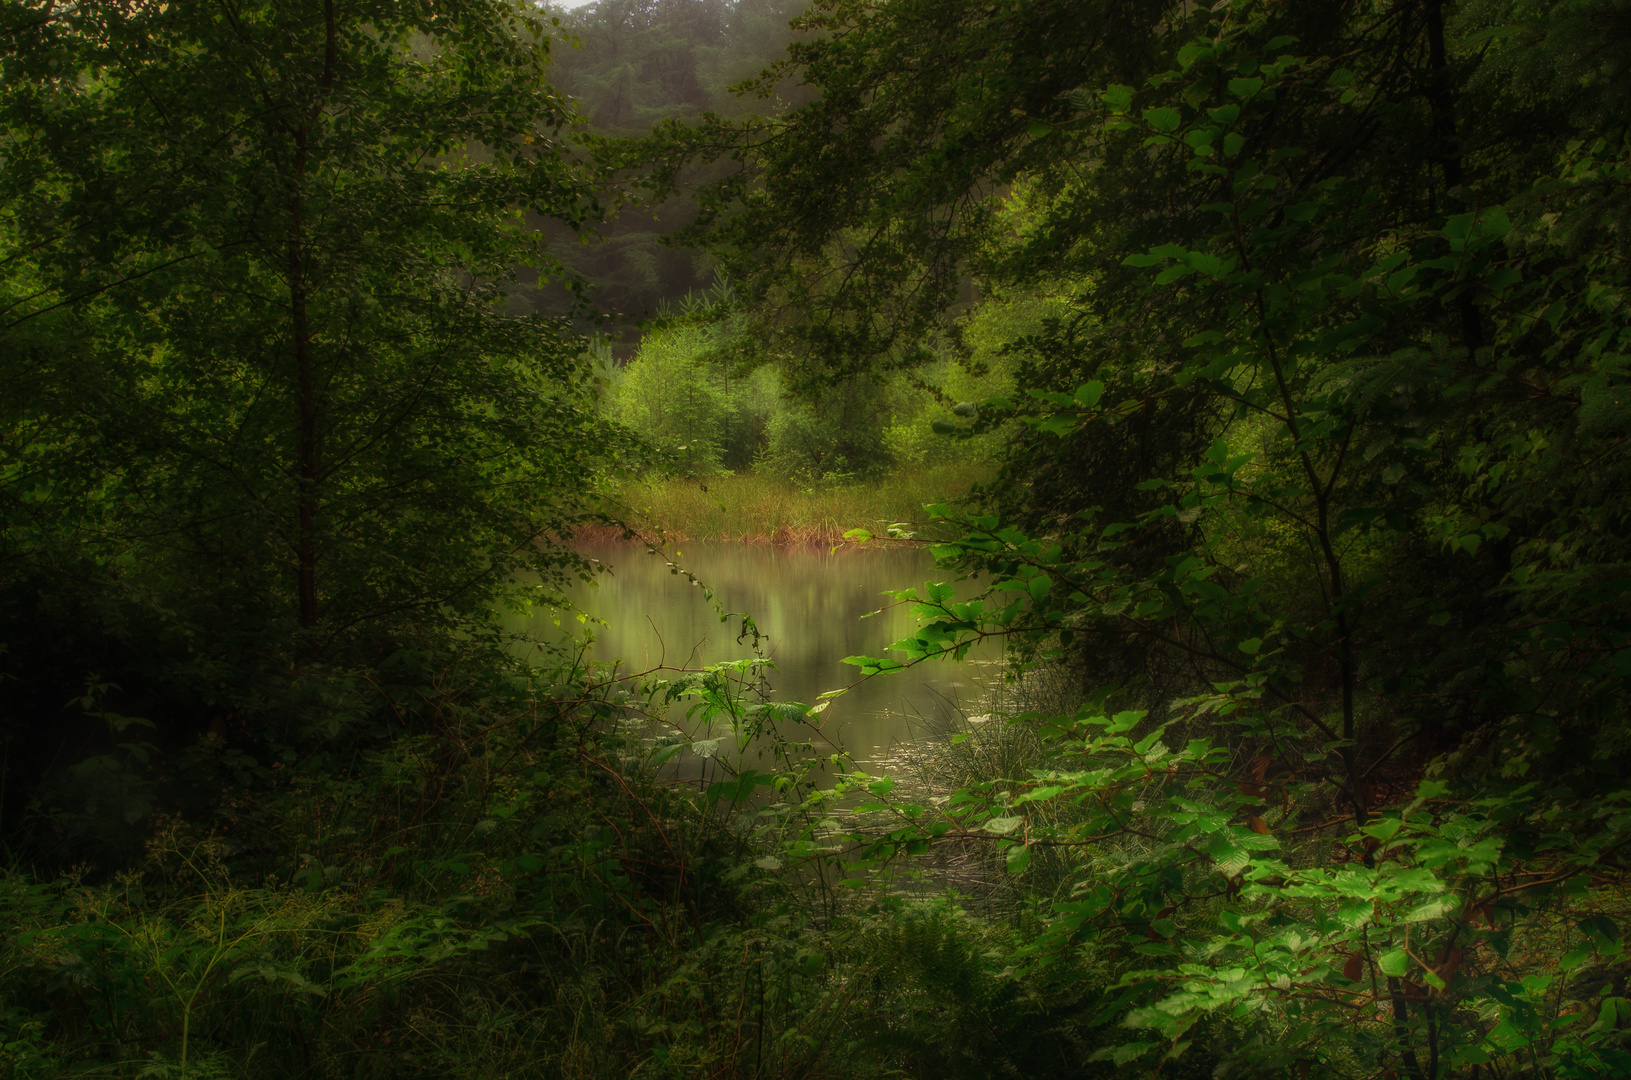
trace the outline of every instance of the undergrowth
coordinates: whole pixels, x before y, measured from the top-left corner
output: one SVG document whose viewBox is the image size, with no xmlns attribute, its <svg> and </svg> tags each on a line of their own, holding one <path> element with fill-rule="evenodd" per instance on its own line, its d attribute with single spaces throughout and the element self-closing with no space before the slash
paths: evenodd
<svg viewBox="0 0 1631 1080">
<path fill-rule="evenodd" d="M 1033 1061 L 1080 1059 L 1080 991 L 1055 1001 L 1002 970 L 1007 928 L 966 920 L 950 905 L 909 906 L 888 894 L 887 877 L 855 878 L 838 902 L 771 856 L 797 798 L 766 802 L 764 779 L 742 771 L 736 789 L 700 795 L 657 778 L 665 745 L 646 718 L 676 699 L 725 707 L 739 723 L 759 673 L 751 666 L 674 675 L 641 687 L 595 680 L 579 666 L 525 677 L 444 673 L 426 686 L 380 687 L 372 726 L 352 727 L 349 743 L 283 741 L 238 725 L 211 732 L 180 754 L 152 757 L 149 770 L 186 774 L 190 800 L 160 796 L 141 849 L 64 866 L 19 858 L 0 881 L 0 1077 L 820 1077 L 1038 1075 Z M 42 813 L 31 824 L 49 837 L 54 821 Z M 755 724 L 780 715 L 760 705 Z"/>
<path fill-rule="evenodd" d="M 620 687 L 590 684 L 579 671 L 551 678 L 557 696 L 539 699 L 532 685 L 390 703 L 402 726 L 336 771 L 330 753 L 301 754 L 268 741 L 211 734 L 191 751 L 196 769 L 235 751 L 239 767 L 214 793 L 212 814 L 198 820 L 161 816 L 138 859 L 113 874 L 75 866 L 54 877 L 14 867 L 0 884 L 0 923 L 12 928 L 0 946 L 0 1075 L 449 1077 L 669 1075 L 700 1064 L 716 1075 L 736 1075 L 747 1051 L 765 1076 L 818 1066 L 823 1046 L 798 1034 L 826 996 L 808 922 L 777 912 L 765 884 L 741 879 L 745 842 L 696 803 L 629 765 L 630 744 L 614 720 L 632 704 Z"/>
</svg>

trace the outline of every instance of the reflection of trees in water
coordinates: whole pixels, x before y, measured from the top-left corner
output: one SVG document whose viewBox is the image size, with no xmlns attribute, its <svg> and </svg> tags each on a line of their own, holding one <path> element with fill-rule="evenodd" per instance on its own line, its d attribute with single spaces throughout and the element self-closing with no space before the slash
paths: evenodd
<svg viewBox="0 0 1631 1080">
<path fill-rule="evenodd" d="M 843 548 L 700 543 L 683 545 L 673 558 L 716 594 L 725 611 L 749 613 L 767 637 L 761 646 L 777 666 L 768 676 L 775 700 L 815 703 L 821 694 L 856 682 L 857 670 L 842 661 L 855 654 L 881 654 L 916 627 L 908 605 L 895 605 L 883 592 L 918 585 L 935 574 L 932 557 L 923 548 Z M 578 586 L 572 600 L 609 625 L 597 628 L 591 656 L 604 663 L 619 659 L 630 669 L 695 667 L 752 656 L 751 644 L 737 641 L 738 620 L 721 623 L 716 612 L 684 575 L 670 573 L 665 559 L 647 554 L 644 545 L 610 543 L 583 546 L 582 551 L 612 567 L 591 586 Z M 823 754 L 845 749 L 873 768 L 902 745 L 917 741 L 983 699 L 980 658 L 959 664 L 940 661 L 857 684 L 821 714 L 821 729 L 810 732 Z M 561 633 L 540 620 L 531 629 L 542 637 Z M 683 718 L 683 706 L 671 714 Z"/>
</svg>

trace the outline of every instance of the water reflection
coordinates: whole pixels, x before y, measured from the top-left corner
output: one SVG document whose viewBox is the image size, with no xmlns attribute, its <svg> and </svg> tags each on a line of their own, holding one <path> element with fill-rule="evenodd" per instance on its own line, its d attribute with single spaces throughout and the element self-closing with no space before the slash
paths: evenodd
<svg viewBox="0 0 1631 1080">
<path fill-rule="evenodd" d="M 889 645 L 916 628 L 908 605 L 895 605 L 882 591 L 920 585 L 937 577 L 928 551 L 907 547 L 787 547 L 722 543 L 681 544 L 675 559 L 715 593 L 727 611 L 749 613 L 768 640 L 762 644 L 778 667 L 770 676 L 777 700 L 814 703 L 821 693 L 853 684 L 858 670 L 840 661 L 854 654 L 885 656 Z M 638 671 L 661 666 L 689 668 L 752 656 L 750 644 L 738 641 L 739 619 L 723 625 L 701 590 L 640 544 L 582 544 L 581 552 L 611 567 L 592 585 L 577 587 L 572 598 L 591 616 L 604 621 L 591 652 L 596 661 L 620 661 Z M 935 661 L 901 673 L 869 679 L 833 701 L 822 716 L 819 739 L 848 752 L 865 768 L 879 773 L 893 749 L 945 724 L 954 714 L 979 711 L 983 681 L 997 652 L 993 649 L 961 663 Z M 541 618 L 533 631 L 541 636 L 550 630 Z"/>
</svg>

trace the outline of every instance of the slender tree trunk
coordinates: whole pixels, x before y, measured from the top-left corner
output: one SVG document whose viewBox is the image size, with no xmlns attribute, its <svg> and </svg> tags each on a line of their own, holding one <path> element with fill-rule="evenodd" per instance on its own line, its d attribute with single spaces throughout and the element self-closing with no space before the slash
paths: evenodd
<svg viewBox="0 0 1631 1080">
<path fill-rule="evenodd" d="M 337 53 L 337 31 L 333 0 L 325 0 L 325 49 L 321 90 L 300 127 L 294 133 L 295 152 L 289 207 L 290 221 L 287 251 L 298 420 L 296 448 L 297 504 L 297 586 L 300 627 L 314 628 L 318 621 L 317 567 L 318 561 L 317 522 L 319 510 L 319 481 L 318 410 L 312 353 L 303 211 L 304 180 L 308 161 L 308 143 L 312 124 L 321 114 L 336 77 Z"/>
<path fill-rule="evenodd" d="M 302 232 L 302 184 L 306 153 L 306 133 L 303 128 L 296 136 L 296 180 L 290 207 L 291 221 L 288 248 L 292 328 L 296 374 L 298 424 L 296 456 L 297 494 L 297 584 L 300 624 L 304 629 L 316 626 L 318 619 L 316 576 L 317 560 L 318 465 L 315 384 L 312 367 Z"/>
<path fill-rule="evenodd" d="M 1428 51 L 1428 70 L 1425 88 L 1431 115 L 1433 132 L 1432 154 L 1439 164 L 1445 188 L 1445 206 L 1453 213 L 1464 212 L 1466 204 L 1462 190 L 1464 174 L 1453 90 L 1451 85 L 1445 38 L 1442 0 L 1423 0 Z M 1464 291 L 1457 302 L 1464 345 L 1471 355 L 1484 345 L 1481 316 L 1469 293 Z"/>
<path fill-rule="evenodd" d="M 1397 977 L 1388 977 L 1387 981 L 1395 1035 L 1402 1064 L 1407 1077 L 1411 1080 L 1436 1080 L 1436 1076 L 1430 1077 L 1424 1072 L 1410 1040 L 1408 1024 L 1409 1020 L 1408 1005 L 1405 998 L 1402 980 Z"/>
</svg>

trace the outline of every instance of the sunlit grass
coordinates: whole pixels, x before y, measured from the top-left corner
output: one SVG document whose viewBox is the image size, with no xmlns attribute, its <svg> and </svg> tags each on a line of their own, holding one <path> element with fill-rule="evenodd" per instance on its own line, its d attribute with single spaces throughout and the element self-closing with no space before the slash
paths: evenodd
<svg viewBox="0 0 1631 1080">
<path fill-rule="evenodd" d="M 674 539 L 785 543 L 837 542 L 847 530 L 862 528 L 881 534 L 893 523 L 924 523 L 926 504 L 954 499 L 966 493 L 972 484 L 989 479 L 993 469 L 985 464 L 950 464 L 905 471 L 877 480 L 837 486 L 818 486 L 756 472 L 702 479 L 671 478 L 626 484 L 617 494 L 632 526 L 661 532 Z"/>
</svg>

